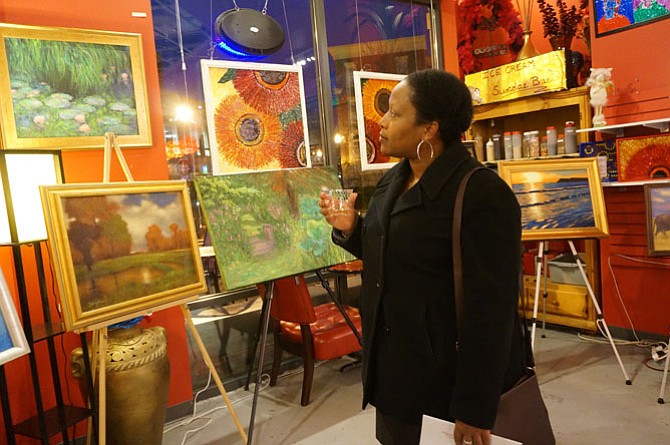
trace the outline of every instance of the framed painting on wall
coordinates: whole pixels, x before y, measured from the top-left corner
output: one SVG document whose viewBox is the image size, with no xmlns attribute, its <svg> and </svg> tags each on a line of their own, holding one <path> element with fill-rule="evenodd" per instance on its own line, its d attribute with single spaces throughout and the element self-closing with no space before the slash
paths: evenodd
<svg viewBox="0 0 670 445">
<path fill-rule="evenodd" d="M 0 366 L 19 357 L 30 353 L 30 350 L 10 293 L 2 271 L 0 269 Z"/>
<path fill-rule="evenodd" d="M 389 108 L 389 99 L 392 89 L 407 76 L 363 71 L 354 71 L 354 88 L 358 129 L 358 139 L 362 170 L 371 170 L 388 169 L 401 159 L 384 156 L 381 152 L 379 139 L 380 133 L 380 121 Z"/>
<path fill-rule="evenodd" d="M 148 146 L 152 143 L 142 50 L 141 34 L 62 28 L 0 24 L 0 93 L 2 137 L 2 148 L 18 149 L 27 148 L 37 149 L 103 147 L 105 132 L 114 132 L 121 146 Z"/>
<path fill-rule="evenodd" d="M 670 136 L 666 135 L 659 135 L 655 136 L 646 136 L 617 139 L 616 158 L 617 158 L 618 182 L 633 181 L 643 181 L 653 179 L 663 179 L 670 178 Z"/>
<path fill-rule="evenodd" d="M 670 255 L 670 182 L 644 184 L 648 247 L 649 254 L 653 256 L 666 256 Z"/>
<path fill-rule="evenodd" d="M 311 167 L 311 161 L 302 71 L 301 66 L 207 60 L 202 59 L 201 63 L 209 139 L 211 144 L 212 168 L 214 174 L 268 170 L 284 168 Z"/>
<path fill-rule="evenodd" d="M 670 2 L 667 0 L 593 0 L 593 11 L 595 11 L 595 29 L 597 37 L 625 30 L 630 28 L 647 24 L 670 17 Z"/>
<path fill-rule="evenodd" d="M 516 196 L 522 210 L 522 237 L 523 241 L 586 238 L 602 238 L 608 236 L 609 232 L 597 161 L 593 158 L 567 159 L 520 161 L 505 161 L 498 164 L 500 176 L 510 185 Z"/>
<path fill-rule="evenodd" d="M 352 256 L 331 241 L 331 228 L 321 214 L 318 202 L 321 188 L 335 189 L 340 187 L 336 169 L 329 167 L 314 167 L 306 169 L 301 168 L 216 176 L 196 176 L 195 183 L 215 252 L 225 290 L 262 283 L 270 280 L 315 270 L 352 260 Z"/>
<path fill-rule="evenodd" d="M 193 220 L 188 189 L 185 181 L 156 181 L 150 182 L 57 185 L 40 187 L 47 226 L 51 257 L 55 267 L 63 311 L 63 317 L 67 330 L 94 329 L 189 301 L 206 289 Z"/>
</svg>

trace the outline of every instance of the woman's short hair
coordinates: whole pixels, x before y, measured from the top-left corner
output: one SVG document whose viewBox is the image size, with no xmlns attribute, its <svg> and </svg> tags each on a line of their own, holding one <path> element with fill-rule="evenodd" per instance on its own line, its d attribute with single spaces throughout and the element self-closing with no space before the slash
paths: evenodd
<svg viewBox="0 0 670 445">
<path fill-rule="evenodd" d="M 472 99 L 469 89 L 459 78 L 452 74 L 441 70 L 430 69 L 415 72 L 407 76 L 405 80 L 412 89 L 411 101 L 416 110 L 418 123 L 425 123 L 434 121 L 438 122 L 441 136 L 445 144 L 459 138 L 464 131 L 468 129 L 471 123 L 473 114 Z"/>
</svg>

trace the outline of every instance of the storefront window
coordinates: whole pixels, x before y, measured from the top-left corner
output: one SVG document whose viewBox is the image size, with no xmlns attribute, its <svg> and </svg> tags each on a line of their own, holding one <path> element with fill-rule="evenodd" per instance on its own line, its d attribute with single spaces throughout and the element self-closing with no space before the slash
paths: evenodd
<svg viewBox="0 0 670 445">
<path fill-rule="evenodd" d="M 340 166 L 345 184 L 361 190 L 364 200 L 382 172 L 361 172 L 357 122 L 353 85 L 353 72 L 361 70 L 405 75 L 416 70 L 433 66 L 434 33 L 430 22 L 438 22 L 431 14 L 431 1 L 371 0 L 179 0 L 151 0 L 159 71 L 166 151 L 170 178 L 190 180 L 197 174 L 212 174 L 211 154 L 214 144 L 209 140 L 200 60 L 210 60 L 298 65 L 302 67 L 312 166 L 330 164 Z M 258 302 L 253 299 L 232 302 L 228 299 L 229 306 L 206 309 L 200 315 L 213 317 L 214 322 L 199 324 L 199 330 L 220 373 L 229 388 L 244 382 L 250 364 L 258 316 Z M 285 42 L 275 53 L 262 57 L 234 54 L 218 47 L 213 25 L 219 15 L 236 7 L 260 10 L 267 4 L 267 14 L 278 22 L 285 32 Z M 205 383 L 208 374 L 203 361 L 193 355 L 192 368 L 194 389 Z M 205 238 L 205 225 L 193 193 L 194 213 L 201 237 Z M 210 257 L 204 261 L 213 274 L 216 264 Z M 314 22 L 317 26 L 318 51 L 315 50 Z M 434 8 L 439 10 L 437 0 L 432 0 Z M 268 355 L 266 365 L 272 364 Z"/>
<path fill-rule="evenodd" d="M 382 1 L 370 0 L 325 0 L 327 37 L 334 111 L 334 128 L 332 144 L 336 144 L 340 158 L 343 180 L 346 186 L 357 189 L 365 207 L 372 189 L 385 170 L 361 171 L 361 153 L 354 90 L 354 71 L 361 71 L 405 75 L 418 70 L 435 66 L 432 51 L 432 22 L 430 2 L 391 0 Z M 383 99 L 377 102 L 378 111 L 384 113 L 386 104 Z M 368 146 L 368 156 L 371 157 Z"/>
<path fill-rule="evenodd" d="M 252 54 L 247 55 L 237 54 L 221 45 L 213 25 L 220 14 L 235 7 L 233 0 L 178 0 L 180 21 L 178 25 L 176 2 L 167 0 L 152 0 L 152 4 L 164 119 L 166 151 L 169 163 L 171 178 L 189 179 L 195 174 L 211 174 L 210 154 L 213 144 L 209 141 L 207 127 L 200 61 L 204 59 L 294 65 L 302 65 L 313 165 L 323 164 L 323 159 L 316 156 L 320 143 L 319 132 L 320 128 L 311 26 L 309 0 L 267 1 L 267 14 L 276 20 L 285 31 L 285 42 L 277 52 L 263 57 Z M 241 8 L 261 10 L 265 2 L 238 0 L 237 5 Z"/>
</svg>

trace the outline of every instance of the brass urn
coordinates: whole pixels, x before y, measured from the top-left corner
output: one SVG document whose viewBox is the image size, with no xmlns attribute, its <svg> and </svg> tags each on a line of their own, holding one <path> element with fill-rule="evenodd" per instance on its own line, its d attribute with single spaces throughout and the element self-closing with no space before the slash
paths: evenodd
<svg viewBox="0 0 670 445">
<path fill-rule="evenodd" d="M 144 329 L 136 325 L 129 328 L 118 328 L 109 330 L 106 353 L 106 418 L 107 444 L 112 445 L 160 445 L 162 441 L 167 401 L 170 369 L 167 354 L 166 330 L 160 326 Z M 71 353 L 72 374 L 78 378 L 84 377 L 83 354 L 81 348 L 77 348 Z"/>
</svg>

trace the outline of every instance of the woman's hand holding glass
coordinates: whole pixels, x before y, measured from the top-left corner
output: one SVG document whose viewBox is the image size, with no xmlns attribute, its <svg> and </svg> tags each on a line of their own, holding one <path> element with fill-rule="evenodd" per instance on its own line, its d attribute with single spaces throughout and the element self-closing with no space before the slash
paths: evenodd
<svg viewBox="0 0 670 445">
<path fill-rule="evenodd" d="M 343 235 L 348 236 L 353 232 L 356 222 L 355 202 L 357 198 L 358 194 L 349 189 L 323 189 L 320 194 L 319 201 L 320 210 L 329 224 L 336 229 L 342 232 Z"/>
</svg>

